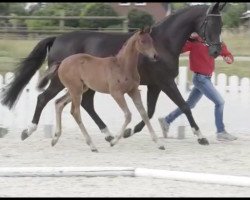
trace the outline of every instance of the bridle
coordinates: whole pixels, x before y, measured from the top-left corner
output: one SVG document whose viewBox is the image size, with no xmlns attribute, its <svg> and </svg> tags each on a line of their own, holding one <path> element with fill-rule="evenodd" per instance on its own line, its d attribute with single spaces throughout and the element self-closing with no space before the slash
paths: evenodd
<svg viewBox="0 0 250 200">
<path fill-rule="evenodd" d="M 209 47 L 209 46 L 220 45 L 221 45 L 221 42 L 217 43 L 209 42 L 206 37 L 206 31 L 207 27 L 208 17 L 221 17 L 221 14 L 209 14 L 210 8 L 207 9 L 209 10 L 207 10 L 205 18 L 200 28 L 202 28 L 204 26 L 202 39 L 203 39 L 205 45 Z"/>
</svg>

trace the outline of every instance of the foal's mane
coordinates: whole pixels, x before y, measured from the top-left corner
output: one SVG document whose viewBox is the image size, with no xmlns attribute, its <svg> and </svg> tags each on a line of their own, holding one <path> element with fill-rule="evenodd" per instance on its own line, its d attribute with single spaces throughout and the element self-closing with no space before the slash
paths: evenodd
<svg viewBox="0 0 250 200">
<path fill-rule="evenodd" d="M 128 43 L 128 41 L 130 41 L 134 36 L 135 38 L 135 35 L 141 30 L 138 30 L 134 31 L 132 35 L 128 38 L 121 48 L 116 55 L 116 56 L 119 55 L 124 48 Z"/>
</svg>

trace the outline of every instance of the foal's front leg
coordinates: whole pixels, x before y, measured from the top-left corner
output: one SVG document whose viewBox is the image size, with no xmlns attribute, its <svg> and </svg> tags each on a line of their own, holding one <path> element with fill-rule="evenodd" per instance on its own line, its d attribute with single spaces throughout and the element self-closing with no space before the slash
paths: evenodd
<svg viewBox="0 0 250 200">
<path fill-rule="evenodd" d="M 140 92 L 137 87 L 130 92 L 128 94 L 132 99 L 143 120 L 146 125 L 147 126 L 150 133 L 153 141 L 157 144 L 158 148 L 162 150 L 166 150 L 165 149 L 164 145 L 159 142 L 157 135 L 155 133 L 149 120 L 149 118 L 145 109 L 142 102 Z"/>
<path fill-rule="evenodd" d="M 120 133 L 117 137 L 110 142 L 111 146 L 113 146 L 123 137 L 124 133 L 124 131 L 127 126 L 131 121 L 131 113 L 128 107 L 123 93 L 119 92 L 115 92 L 110 94 L 112 95 L 112 96 L 119 106 L 123 111 L 125 116 L 125 120 L 123 125 L 122 126 Z"/>
<path fill-rule="evenodd" d="M 82 122 L 80 110 L 80 105 L 82 96 L 81 93 L 76 90 L 76 92 L 74 91 L 69 91 L 71 95 L 72 100 L 71 111 L 72 116 L 73 116 L 86 140 L 86 142 L 90 147 L 92 152 L 98 152 L 97 148 L 95 146 L 93 143 L 91 138 L 88 133 L 85 127 Z"/>
<path fill-rule="evenodd" d="M 83 106 L 83 107 L 98 126 L 101 132 L 105 134 L 105 140 L 108 142 L 115 138 L 113 136 L 110 132 L 107 126 L 106 125 L 98 115 L 95 110 L 94 107 L 94 99 L 95 91 L 94 91 L 90 89 L 84 93 L 83 92 L 81 105 Z"/>
</svg>

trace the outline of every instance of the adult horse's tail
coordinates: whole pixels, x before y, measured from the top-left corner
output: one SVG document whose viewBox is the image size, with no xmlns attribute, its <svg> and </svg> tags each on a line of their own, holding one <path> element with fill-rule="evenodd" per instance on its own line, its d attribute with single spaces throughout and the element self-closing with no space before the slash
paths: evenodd
<svg viewBox="0 0 250 200">
<path fill-rule="evenodd" d="M 39 42 L 28 56 L 22 61 L 19 64 L 15 71 L 15 76 L 13 80 L 8 84 L 2 94 L 1 101 L 2 104 L 7 106 L 11 109 L 17 100 L 20 94 L 24 88 L 36 72 L 42 65 L 46 57 L 48 49 L 49 48 L 51 47 L 56 37 L 49 37 L 44 39 Z"/>
</svg>

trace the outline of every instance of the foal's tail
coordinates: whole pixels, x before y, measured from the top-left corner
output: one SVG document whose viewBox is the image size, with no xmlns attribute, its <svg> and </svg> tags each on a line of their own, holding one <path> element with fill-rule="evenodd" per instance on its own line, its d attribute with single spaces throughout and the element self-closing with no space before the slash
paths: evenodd
<svg viewBox="0 0 250 200">
<path fill-rule="evenodd" d="M 46 57 L 47 53 L 47 52 L 52 45 L 56 37 L 49 37 L 40 41 L 26 58 L 18 64 L 18 66 L 15 71 L 15 75 L 12 81 L 6 87 L 2 94 L 1 101 L 2 104 L 7 106 L 11 109 L 17 100 L 24 88 L 28 83 L 35 73 L 42 65 Z"/>
<path fill-rule="evenodd" d="M 42 89 L 47 85 L 50 79 L 54 76 L 57 71 L 57 70 L 60 65 L 60 63 L 56 63 L 58 64 L 55 64 L 51 67 L 47 69 L 47 70 L 43 76 L 39 81 L 38 86 L 37 84 L 37 88 L 41 90 Z"/>
</svg>

